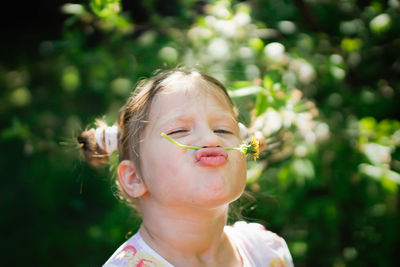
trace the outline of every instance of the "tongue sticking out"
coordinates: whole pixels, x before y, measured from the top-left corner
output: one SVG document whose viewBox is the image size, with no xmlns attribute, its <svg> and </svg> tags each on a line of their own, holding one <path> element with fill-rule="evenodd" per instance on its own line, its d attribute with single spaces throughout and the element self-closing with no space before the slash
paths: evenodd
<svg viewBox="0 0 400 267">
<path fill-rule="evenodd" d="M 211 147 L 213 148 L 205 148 L 201 149 L 196 152 L 196 162 L 206 166 L 220 166 L 224 164 L 227 160 L 228 155 L 226 151 L 224 149 L 216 147 Z"/>
</svg>

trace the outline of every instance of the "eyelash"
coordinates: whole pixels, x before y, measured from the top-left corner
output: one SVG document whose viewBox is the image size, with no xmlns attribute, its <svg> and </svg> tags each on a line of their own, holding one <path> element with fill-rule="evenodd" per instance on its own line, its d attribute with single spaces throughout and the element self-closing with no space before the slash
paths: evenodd
<svg viewBox="0 0 400 267">
<path fill-rule="evenodd" d="M 220 129 L 218 129 L 213 131 L 216 133 L 223 134 L 233 134 L 233 132 L 228 130 Z M 178 134 L 179 133 L 185 133 L 189 131 L 190 130 L 182 129 L 178 129 L 180 130 L 176 130 L 169 133 L 168 135 Z"/>
<path fill-rule="evenodd" d="M 219 129 L 214 131 L 215 133 L 228 134 L 233 134 L 231 133 L 233 132 L 229 131 L 223 129 Z"/>
<path fill-rule="evenodd" d="M 184 129 L 178 129 L 180 130 L 176 130 L 169 133 L 168 135 L 169 135 L 180 133 L 184 133 L 189 131 Z"/>
</svg>

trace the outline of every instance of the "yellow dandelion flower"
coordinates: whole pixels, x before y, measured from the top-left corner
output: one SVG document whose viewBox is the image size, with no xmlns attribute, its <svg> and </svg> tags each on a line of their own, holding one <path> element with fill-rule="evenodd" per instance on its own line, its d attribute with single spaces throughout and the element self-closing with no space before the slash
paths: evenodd
<svg viewBox="0 0 400 267">
<path fill-rule="evenodd" d="M 259 140 L 258 140 L 253 136 L 252 136 L 250 145 L 251 147 L 250 151 L 252 152 L 248 153 L 248 154 L 252 155 L 254 160 L 256 160 L 259 156 L 260 151 L 259 150 Z"/>
</svg>

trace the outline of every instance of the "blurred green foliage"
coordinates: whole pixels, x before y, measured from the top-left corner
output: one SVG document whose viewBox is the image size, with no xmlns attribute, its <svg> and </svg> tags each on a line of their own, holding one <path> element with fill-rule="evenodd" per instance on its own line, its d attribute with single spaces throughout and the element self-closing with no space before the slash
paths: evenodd
<svg viewBox="0 0 400 267">
<path fill-rule="evenodd" d="M 78 157 L 80 151 L 74 139 L 94 118 L 105 115 L 110 124 L 114 122 L 120 108 L 136 83 L 157 69 L 184 65 L 196 67 L 214 76 L 226 84 L 241 113 L 240 120 L 266 139 L 265 149 L 259 161 L 248 163 L 248 189 L 257 199 L 242 211 L 244 217 L 264 223 L 267 227 L 283 236 L 289 245 L 296 266 L 399 266 L 400 236 L 399 190 L 400 176 L 400 2 L 396 0 L 382 1 L 306 1 L 262 0 L 236 1 L 225 0 L 203 1 L 147 1 L 91 0 L 82 4 L 66 4 L 59 8 L 67 17 L 59 40 L 43 40 L 37 48 L 39 60 L 25 58 L 13 64 L 0 64 L 0 134 L 2 182 L 0 197 L 2 217 L 4 265 L 59 266 L 100 266 L 127 236 L 138 228 L 139 222 L 133 211 L 113 198 L 110 179 L 115 174 L 106 169 L 92 169 Z"/>
</svg>

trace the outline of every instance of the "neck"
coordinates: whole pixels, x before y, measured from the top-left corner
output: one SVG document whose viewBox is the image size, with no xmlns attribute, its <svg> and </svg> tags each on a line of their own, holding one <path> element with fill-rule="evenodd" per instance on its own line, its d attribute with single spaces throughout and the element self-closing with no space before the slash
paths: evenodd
<svg viewBox="0 0 400 267">
<path fill-rule="evenodd" d="M 204 265 L 211 266 L 228 255 L 232 258 L 235 258 L 235 251 L 229 240 L 223 231 L 227 220 L 228 204 L 221 207 L 210 209 L 158 207 L 146 208 L 142 210 L 143 221 L 140 232 L 144 240 L 163 257 L 168 261 L 176 266 L 180 266 L 183 262 L 192 264 L 189 266 Z"/>
</svg>

